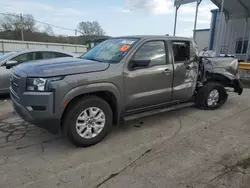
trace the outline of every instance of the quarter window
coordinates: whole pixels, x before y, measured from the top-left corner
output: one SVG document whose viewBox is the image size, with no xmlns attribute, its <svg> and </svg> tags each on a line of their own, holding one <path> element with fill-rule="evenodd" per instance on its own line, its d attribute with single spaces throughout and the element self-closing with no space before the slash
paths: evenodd
<svg viewBox="0 0 250 188">
<path fill-rule="evenodd" d="M 56 58 L 67 57 L 73 57 L 67 54 L 56 52 L 54 52 Z"/>
</svg>

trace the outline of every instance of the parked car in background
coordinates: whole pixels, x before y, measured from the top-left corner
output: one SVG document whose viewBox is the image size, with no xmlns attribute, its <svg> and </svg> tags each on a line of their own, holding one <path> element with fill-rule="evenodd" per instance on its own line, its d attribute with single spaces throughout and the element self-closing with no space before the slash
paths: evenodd
<svg viewBox="0 0 250 188">
<path fill-rule="evenodd" d="M 77 57 L 77 54 L 70 53 L 58 51 L 51 50 L 45 49 L 47 50 L 36 49 L 31 50 L 19 51 L 10 52 L 0 56 L 0 94 L 5 94 L 9 93 L 9 89 L 10 83 L 9 78 L 10 80 L 10 71 L 9 69 L 19 64 L 30 61 L 39 60 L 49 59 L 65 57 Z"/>
</svg>

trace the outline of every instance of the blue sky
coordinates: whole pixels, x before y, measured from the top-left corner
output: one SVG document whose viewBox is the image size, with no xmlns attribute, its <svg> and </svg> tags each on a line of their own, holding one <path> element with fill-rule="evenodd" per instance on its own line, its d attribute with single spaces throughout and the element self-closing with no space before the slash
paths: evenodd
<svg viewBox="0 0 250 188">
<path fill-rule="evenodd" d="M 49 23 L 63 27 L 75 29 L 80 21 L 98 21 L 108 36 L 115 36 L 139 34 L 168 34 L 172 35 L 174 22 L 174 7 L 173 0 L 69 0 L 22 0 L 0 0 L 0 12 L 20 13 L 27 14 L 32 14 L 37 20 Z M 177 28 L 177 35 L 182 36 L 192 36 L 193 25 L 194 23 L 195 3 L 184 5 L 179 9 L 178 23 Z M 203 0 L 200 6 L 197 28 L 209 28 L 211 16 L 210 10 L 216 8 L 209 0 Z M 55 34 L 70 35 L 75 35 L 74 32 L 53 28 Z M 39 24 L 38 26 L 42 31 L 43 25 Z"/>
</svg>

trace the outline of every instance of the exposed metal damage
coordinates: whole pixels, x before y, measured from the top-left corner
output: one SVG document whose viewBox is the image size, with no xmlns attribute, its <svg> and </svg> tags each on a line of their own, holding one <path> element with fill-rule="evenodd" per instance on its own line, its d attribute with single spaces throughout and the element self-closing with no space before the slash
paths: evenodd
<svg viewBox="0 0 250 188">
<path fill-rule="evenodd" d="M 229 57 L 225 57 L 221 58 L 200 57 L 199 73 L 198 78 L 198 88 L 209 82 L 216 82 L 221 84 L 225 87 L 233 88 L 235 92 L 241 95 L 243 91 L 244 86 L 242 82 L 240 81 L 239 68 L 239 63 L 237 59 Z"/>
</svg>

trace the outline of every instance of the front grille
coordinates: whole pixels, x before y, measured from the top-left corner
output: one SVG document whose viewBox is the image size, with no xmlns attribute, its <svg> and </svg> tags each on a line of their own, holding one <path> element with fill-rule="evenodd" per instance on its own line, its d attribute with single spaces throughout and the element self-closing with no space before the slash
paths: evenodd
<svg viewBox="0 0 250 188">
<path fill-rule="evenodd" d="M 19 83 L 20 77 L 19 77 L 16 75 L 12 73 L 11 76 L 10 80 L 11 84 L 12 92 L 13 90 L 14 94 L 18 95 L 19 93 Z"/>
</svg>

